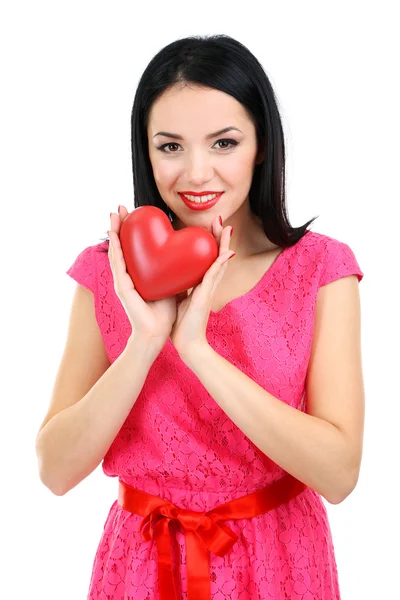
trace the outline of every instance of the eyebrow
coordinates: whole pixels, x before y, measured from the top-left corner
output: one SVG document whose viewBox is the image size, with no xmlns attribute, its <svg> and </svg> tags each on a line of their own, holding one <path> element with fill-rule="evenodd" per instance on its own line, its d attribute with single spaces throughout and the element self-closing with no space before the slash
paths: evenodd
<svg viewBox="0 0 400 600">
<path fill-rule="evenodd" d="M 206 139 L 210 139 L 227 132 L 233 130 L 240 131 L 238 132 L 243 133 L 238 128 L 231 126 L 229 126 L 210 134 L 206 136 Z M 178 134 L 169 133 L 169 132 L 160 131 L 153 136 L 153 138 L 159 135 L 179 140 L 183 140 L 183 137 Z"/>
</svg>

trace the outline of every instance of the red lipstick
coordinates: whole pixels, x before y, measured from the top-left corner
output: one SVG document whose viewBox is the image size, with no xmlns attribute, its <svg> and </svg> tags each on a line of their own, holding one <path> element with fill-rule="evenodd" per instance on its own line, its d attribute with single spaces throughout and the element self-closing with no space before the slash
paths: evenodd
<svg viewBox="0 0 400 600">
<path fill-rule="evenodd" d="M 201 211 L 206 210 L 210 208 L 216 204 L 224 192 L 217 193 L 215 197 L 210 200 L 206 202 L 195 202 L 190 200 L 183 195 L 187 193 L 196 196 L 204 196 L 204 195 L 216 193 L 217 192 L 204 192 L 200 193 L 186 192 L 179 192 L 183 202 L 189 208 L 196 211 Z"/>
<path fill-rule="evenodd" d="M 223 192 L 215 191 L 207 191 L 199 192 L 187 191 L 178 192 L 181 194 L 186 194 L 196 196 L 201 196 L 211 194 L 218 194 Z"/>
</svg>

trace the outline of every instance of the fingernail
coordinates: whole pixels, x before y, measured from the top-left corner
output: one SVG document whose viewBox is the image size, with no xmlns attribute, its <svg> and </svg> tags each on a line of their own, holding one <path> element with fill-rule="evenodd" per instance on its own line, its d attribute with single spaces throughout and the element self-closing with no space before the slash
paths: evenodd
<svg viewBox="0 0 400 600">
<path fill-rule="evenodd" d="M 118 205 L 118 214 L 120 214 L 120 205 Z"/>
<path fill-rule="evenodd" d="M 232 237 L 233 231 L 233 227 L 231 228 L 230 237 Z"/>
<path fill-rule="evenodd" d="M 223 217 L 219 216 L 219 219 L 221 226 L 223 225 L 222 218 Z"/>
<path fill-rule="evenodd" d="M 233 253 L 228 259 L 228 260 L 234 256 L 235 256 L 236 253 Z"/>
</svg>

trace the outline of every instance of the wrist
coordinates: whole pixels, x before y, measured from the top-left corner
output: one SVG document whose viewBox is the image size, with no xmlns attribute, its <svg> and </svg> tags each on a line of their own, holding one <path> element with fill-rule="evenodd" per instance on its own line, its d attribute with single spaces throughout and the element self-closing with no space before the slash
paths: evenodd
<svg viewBox="0 0 400 600">
<path fill-rule="evenodd" d="M 168 338 L 160 337 L 156 337 L 149 335 L 132 332 L 132 333 L 128 340 L 126 347 L 128 351 L 132 348 L 135 352 L 139 351 L 142 353 L 146 353 L 158 355 L 161 350 L 164 346 Z"/>
<path fill-rule="evenodd" d="M 213 352 L 213 350 L 206 340 L 205 342 L 192 343 L 185 352 L 178 352 L 178 353 L 183 362 L 191 369 L 195 368 L 196 364 L 203 360 L 203 358 L 211 352 Z"/>
</svg>

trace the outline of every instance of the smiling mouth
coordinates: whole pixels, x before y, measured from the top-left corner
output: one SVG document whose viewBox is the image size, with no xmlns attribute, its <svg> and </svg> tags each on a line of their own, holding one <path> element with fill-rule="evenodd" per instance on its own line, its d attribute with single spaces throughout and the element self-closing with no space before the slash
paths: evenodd
<svg viewBox="0 0 400 600">
<path fill-rule="evenodd" d="M 187 194 L 180 192 L 179 194 L 182 198 L 191 202 L 200 203 L 206 203 L 211 201 L 220 196 L 224 192 L 213 193 L 201 195 L 197 195 Z"/>
</svg>

